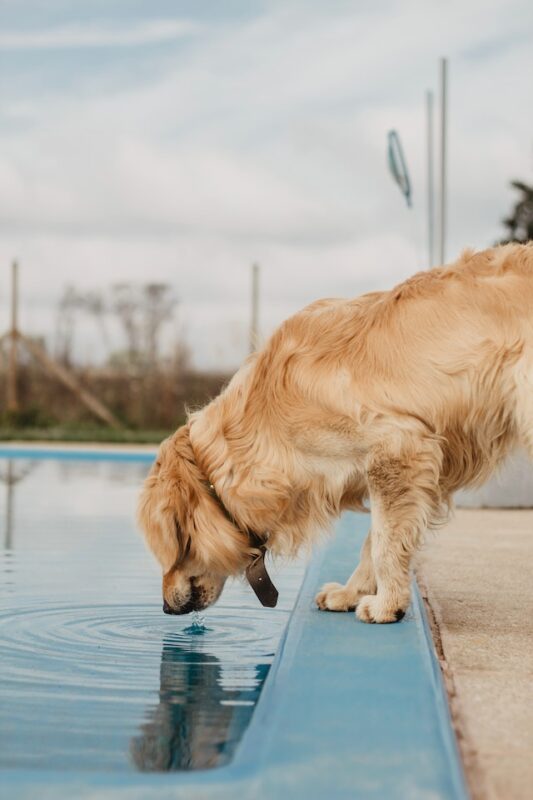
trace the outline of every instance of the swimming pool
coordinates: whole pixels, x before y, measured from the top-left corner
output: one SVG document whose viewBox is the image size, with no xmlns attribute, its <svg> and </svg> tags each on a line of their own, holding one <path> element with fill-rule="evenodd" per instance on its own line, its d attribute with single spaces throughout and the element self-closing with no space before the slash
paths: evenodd
<svg viewBox="0 0 533 800">
<path fill-rule="evenodd" d="M 326 580 L 346 580 L 370 525 L 368 515 L 345 513 L 336 525 L 336 536 L 316 550 L 307 568 L 301 562 L 274 570 L 281 600 L 276 610 L 261 608 L 248 586 L 237 582 L 227 588 L 219 604 L 206 612 L 204 626 L 192 626 L 189 618 L 165 617 L 161 612 L 159 571 L 134 529 L 133 510 L 140 483 L 153 457 L 151 453 L 44 451 L 12 446 L 0 448 L 0 508 L 3 542 L 0 572 L 0 781 L 2 797 L 11 800 L 215 800 L 257 800 L 281 796 L 287 800 L 404 799 L 468 800 L 441 676 L 423 606 L 414 584 L 410 610 L 397 625 L 365 625 L 352 615 L 318 612 L 313 598 Z"/>
<path fill-rule="evenodd" d="M 135 528 L 134 513 L 138 490 L 154 455 L 59 451 L 55 453 L 26 450 L 14 458 L 0 457 L 0 520 L 3 528 L 0 574 L 0 769 L 72 771 L 179 771 L 219 767 L 229 762 L 252 714 L 303 576 L 303 562 L 272 566 L 280 591 L 280 603 L 275 610 L 262 608 L 246 583 L 229 581 L 218 604 L 204 612 L 203 624 L 191 624 L 191 616 L 168 618 L 161 611 L 160 571 Z"/>
</svg>

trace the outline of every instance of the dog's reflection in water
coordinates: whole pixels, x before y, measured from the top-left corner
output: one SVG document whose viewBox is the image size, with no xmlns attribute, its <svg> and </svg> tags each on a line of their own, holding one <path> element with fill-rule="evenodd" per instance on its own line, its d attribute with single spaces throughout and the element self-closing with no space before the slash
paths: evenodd
<svg viewBox="0 0 533 800">
<path fill-rule="evenodd" d="M 141 726 L 141 734 L 132 739 L 130 749 L 135 764 L 140 771 L 164 771 L 206 769 L 223 765 L 229 761 L 251 717 L 264 680 L 270 666 L 266 664 L 234 667 L 234 676 L 226 668 L 224 682 L 220 660 L 211 654 L 184 648 L 167 639 L 163 643 L 160 674 L 159 704 L 147 713 L 148 720 Z M 230 688 L 238 683 L 239 688 Z"/>
</svg>

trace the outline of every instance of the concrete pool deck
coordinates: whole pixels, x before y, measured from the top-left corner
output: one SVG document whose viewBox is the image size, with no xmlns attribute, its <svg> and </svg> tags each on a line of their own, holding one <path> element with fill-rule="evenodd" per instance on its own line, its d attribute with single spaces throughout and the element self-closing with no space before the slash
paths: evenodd
<svg viewBox="0 0 533 800">
<path fill-rule="evenodd" d="M 433 633 L 447 685 L 453 719 L 471 793 L 474 800 L 529 800 L 533 792 L 533 597 L 531 566 L 533 562 L 533 510 L 483 509 L 458 509 L 451 524 L 429 536 L 419 561 L 418 574 L 422 591 L 427 597 L 433 622 Z"/>
</svg>

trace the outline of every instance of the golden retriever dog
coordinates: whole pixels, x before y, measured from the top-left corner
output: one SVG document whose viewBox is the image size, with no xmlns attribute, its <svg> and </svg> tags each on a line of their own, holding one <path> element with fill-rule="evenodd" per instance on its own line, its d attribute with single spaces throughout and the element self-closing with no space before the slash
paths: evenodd
<svg viewBox="0 0 533 800">
<path fill-rule="evenodd" d="M 217 599 L 228 576 L 243 573 L 265 548 L 273 554 L 293 555 L 346 509 L 371 509 L 371 527 L 357 567 L 345 584 L 327 583 L 316 596 L 318 608 L 333 611 L 356 609 L 357 617 L 365 622 L 388 623 L 402 619 L 410 600 L 410 562 L 427 529 L 443 520 L 455 490 L 483 482 L 514 445 L 524 445 L 533 457 L 533 245 L 507 245 L 479 252 L 466 251 L 456 263 L 416 274 L 390 291 L 370 293 L 354 299 L 319 300 L 283 323 L 261 350 L 248 359 L 221 394 L 201 410 L 191 414 L 186 424 L 163 443 L 140 498 L 139 519 L 148 544 L 162 566 L 164 611 L 178 614 L 206 607 Z"/>
</svg>

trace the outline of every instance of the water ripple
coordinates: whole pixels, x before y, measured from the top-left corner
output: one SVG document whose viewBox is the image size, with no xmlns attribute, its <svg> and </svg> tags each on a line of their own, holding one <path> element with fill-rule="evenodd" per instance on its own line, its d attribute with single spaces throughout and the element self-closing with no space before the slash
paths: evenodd
<svg viewBox="0 0 533 800">
<path fill-rule="evenodd" d="M 175 621 L 163 622 L 160 608 L 140 605 L 51 606 L 40 609 L 21 607 L 0 615 L 0 638 L 2 649 L 2 681 L 23 682 L 29 679 L 43 683 L 55 682 L 60 674 L 63 685 L 101 686 L 104 679 L 107 686 L 123 686 L 130 672 L 141 682 L 143 670 L 153 668 L 154 652 L 159 652 L 164 637 L 167 644 L 191 650 L 191 636 L 196 649 L 200 636 L 204 646 L 228 663 L 257 663 L 258 658 L 271 656 L 275 637 L 270 627 L 261 629 L 237 610 L 224 609 L 224 614 L 217 614 L 210 625 L 200 627 L 182 622 L 179 628 Z"/>
<path fill-rule="evenodd" d="M 260 608 L 249 587 L 237 582 L 227 584 L 220 601 L 202 617 L 167 617 L 161 612 L 160 577 L 130 520 L 138 491 L 139 471 L 125 465 L 121 486 L 116 472 L 112 482 L 106 465 L 91 464 L 90 471 L 43 461 L 38 468 L 26 472 L 17 466 L 11 472 L 25 477 L 12 487 L 8 509 L 0 491 L 0 518 L 6 513 L 6 532 L 0 563 L 0 767 L 106 770 L 159 770 L 207 768 L 227 762 L 248 723 L 293 602 L 303 571 L 303 565 L 276 574 L 283 602 L 274 610 Z"/>
</svg>

